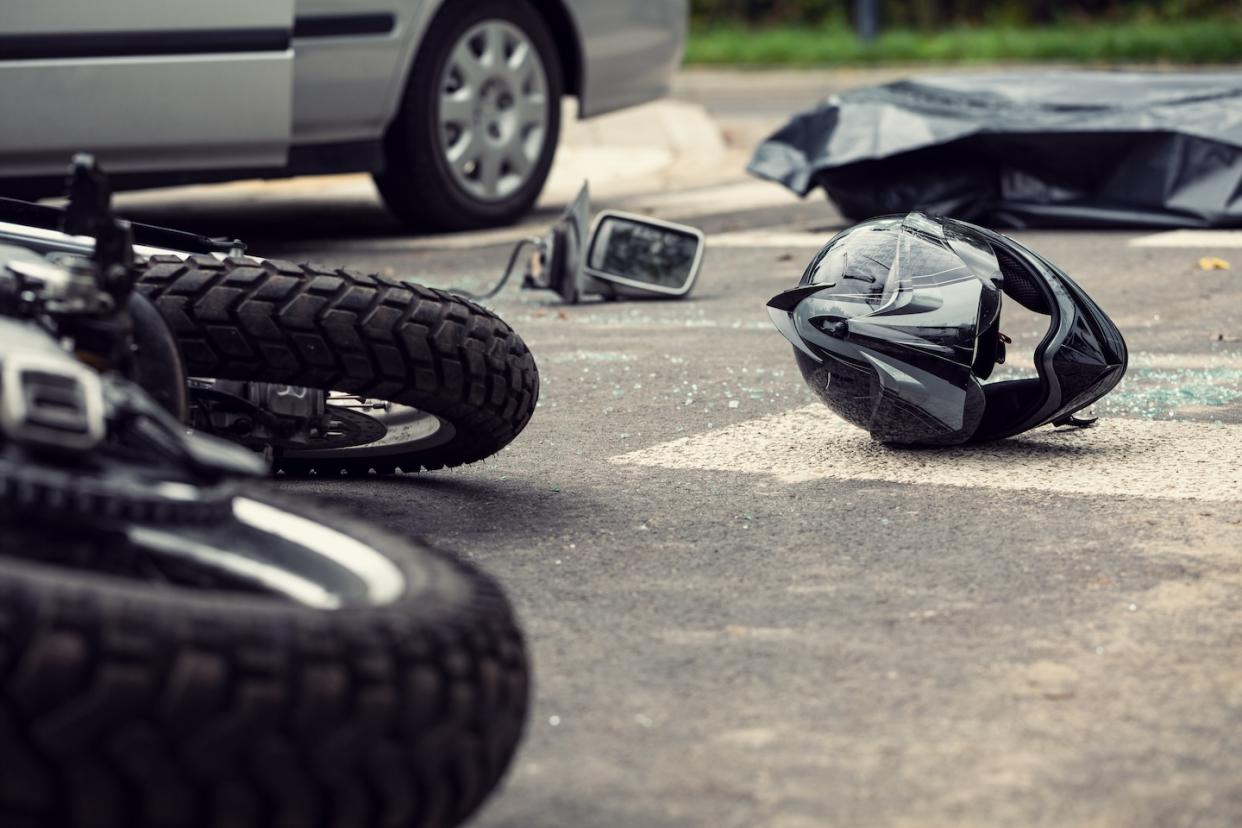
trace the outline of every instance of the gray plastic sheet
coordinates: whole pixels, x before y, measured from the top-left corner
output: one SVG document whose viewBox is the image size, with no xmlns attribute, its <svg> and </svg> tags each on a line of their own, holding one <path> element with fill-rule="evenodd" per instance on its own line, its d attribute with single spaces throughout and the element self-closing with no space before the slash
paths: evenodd
<svg viewBox="0 0 1242 828">
<path fill-rule="evenodd" d="M 846 216 L 854 219 L 919 210 L 997 226 L 1112 227 L 1242 227 L 1242 73 L 1167 73 L 1044 71 L 946 75 L 907 80 L 844 92 L 797 116 L 758 147 L 748 168 L 753 175 L 781 183 L 802 196 L 820 186 Z"/>
</svg>

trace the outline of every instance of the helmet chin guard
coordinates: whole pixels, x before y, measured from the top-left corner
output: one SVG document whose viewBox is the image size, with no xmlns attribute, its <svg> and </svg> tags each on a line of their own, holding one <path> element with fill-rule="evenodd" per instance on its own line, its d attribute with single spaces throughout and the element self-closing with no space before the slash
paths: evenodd
<svg viewBox="0 0 1242 828">
<path fill-rule="evenodd" d="M 874 219 L 837 234 L 813 259 L 798 286 L 771 299 L 767 309 L 778 330 L 794 345 L 796 359 L 808 384 L 838 415 L 867 430 L 879 441 L 903 444 L 946 445 L 1003 438 L 1048 423 L 1071 422 L 1074 413 L 1092 404 L 1115 386 L 1124 373 L 1128 357 L 1122 336 L 1110 319 L 1064 272 L 1011 239 L 964 222 L 915 214 Z M 1001 305 L 1006 298 L 1051 319 L 1048 332 L 1035 351 L 1035 377 L 984 383 L 1004 353 L 1004 339 L 999 329 Z"/>
</svg>

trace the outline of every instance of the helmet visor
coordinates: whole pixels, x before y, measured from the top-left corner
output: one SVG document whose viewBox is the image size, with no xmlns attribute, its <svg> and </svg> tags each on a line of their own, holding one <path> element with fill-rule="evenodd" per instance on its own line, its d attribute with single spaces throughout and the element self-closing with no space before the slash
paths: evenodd
<svg viewBox="0 0 1242 828">
<path fill-rule="evenodd" d="M 996 321 L 1000 308 L 1000 291 L 992 277 L 998 270 L 994 257 L 979 258 L 976 247 L 970 247 L 971 257 L 961 255 L 963 244 L 943 221 L 912 212 L 882 236 L 886 241 L 874 240 L 875 233 L 850 235 L 848 242 L 830 253 L 840 265 L 823 269 L 815 276 L 827 283 L 821 272 L 827 269 L 836 279 L 835 286 L 815 294 L 798 313 L 806 313 L 812 325 L 849 318 L 851 336 L 861 341 L 870 340 L 877 349 L 908 348 L 906 357 L 925 371 L 942 375 L 946 366 L 937 365 L 937 360 L 968 367 L 975 362 L 979 335 Z"/>
<path fill-rule="evenodd" d="M 970 436 L 982 409 L 978 378 L 972 373 L 980 332 L 989 330 L 998 317 L 1000 304 L 996 261 L 985 244 L 975 241 L 965 257 L 956 248 L 963 243 L 944 222 L 916 213 L 904 217 L 873 220 L 836 236 L 811 263 L 800 286 L 776 297 L 768 304 L 774 323 L 801 352 L 820 364 L 803 364 L 803 374 L 829 406 L 847 419 L 869 429 L 876 439 L 909 443 L 961 442 Z"/>
</svg>

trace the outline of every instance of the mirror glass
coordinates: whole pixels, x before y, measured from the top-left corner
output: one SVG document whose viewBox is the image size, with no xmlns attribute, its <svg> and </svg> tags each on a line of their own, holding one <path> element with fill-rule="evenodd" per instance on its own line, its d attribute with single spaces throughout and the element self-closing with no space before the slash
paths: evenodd
<svg viewBox="0 0 1242 828">
<path fill-rule="evenodd" d="M 682 289 L 693 278 L 700 259 L 702 238 L 696 231 L 607 214 L 600 222 L 591 247 L 588 265 L 591 275 L 606 278 L 610 276 L 676 291 Z"/>
</svg>

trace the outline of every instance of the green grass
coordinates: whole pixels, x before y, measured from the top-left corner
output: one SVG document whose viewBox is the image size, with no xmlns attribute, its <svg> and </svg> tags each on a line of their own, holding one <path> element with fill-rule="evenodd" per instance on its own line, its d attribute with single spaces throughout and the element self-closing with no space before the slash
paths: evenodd
<svg viewBox="0 0 1242 828">
<path fill-rule="evenodd" d="M 1170 22 L 1097 23 L 1033 28 L 971 27 L 929 32 L 890 29 L 869 45 L 861 43 L 850 29 L 839 26 L 748 28 L 736 24 L 694 28 L 687 44 L 686 61 L 690 65 L 827 66 L 891 63 L 941 63 L 1031 61 L 1053 61 L 1091 63 L 1143 63 L 1216 64 L 1242 61 L 1242 18 Z"/>
</svg>

